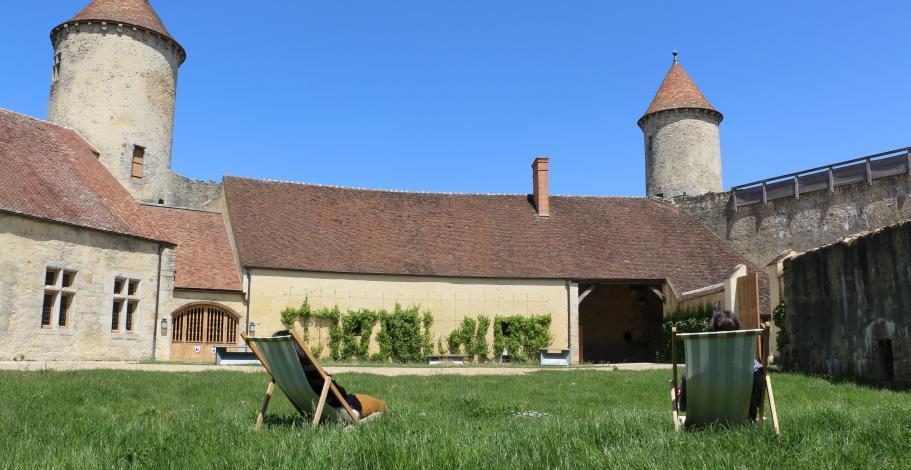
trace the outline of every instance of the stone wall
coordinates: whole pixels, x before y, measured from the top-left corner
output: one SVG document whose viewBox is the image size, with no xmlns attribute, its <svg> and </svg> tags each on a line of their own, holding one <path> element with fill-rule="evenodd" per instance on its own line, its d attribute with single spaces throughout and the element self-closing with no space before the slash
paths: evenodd
<svg viewBox="0 0 911 470">
<path fill-rule="evenodd" d="M 800 199 L 786 198 L 769 201 L 768 205 L 756 204 L 741 207 L 734 211 L 730 192 L 706 194 L 702 196 L 676 198 L 670 203 L 693 216 L 703 225 L 729 244 L 733 249 L 758 266 L 763 267 L 788 249 L 800 252 L 837 241 L 847 236 L 911 219 L 911 203 L 907 200 L 911 191 L 911 181 L 907 175 L 898 175 L 875 180 L 872 185 L 861 183 L 836 188 L 834 193 L 825 190 L 800 195 Z"/>
<path fill-rule="evenodd" d="M 171 172 L 169 191 L 170 195 L 169 201 L 169 206 L 202 210 L 223 211 L 222 185 L 214 181 L 207 181 L 193 180 Z"/>
<path fill-rule="evenodd" d="M 431 312 L 434 317 L 432 332 L 434 344 L 455 329 L 466 315 L 474 318 L 483 314 L 493 320 L 496 315 L 529 315 L 550 314 L 552 318 L 553 347 L 567 349 L 569 344 L 569 290 L 564 280 L 530 280 L 451 278 L 385 275 L 320 273 L 256 269 L 250 270 L 250 318 L 257 326 L 257 335 L 270 335 L 285 328 L 280 321 L 280 311 L 289 306 L 297 307 L 307 298 L 313 309 L 337 306 L 343 311 L 363 309 L 391 311 L 397 302 L 404 307 L 418 306 Z M 492 344 L 492 329 L 487 340 Z"/>
<path fill-rule="evenodd" d="M 719 128 L 720 114 L 713 111 L 694 109 L 677 109 L 659 112 L 643 118 L 642 124 L 646 157 L 646 195 L 651 196 L 658 196 L 670 198 L 686 194 L 693 195 L 722 191 L 721 158 Z"/>
<path fill-rule="evenodd" d="M 0 214 L 0 300 L 0 360 L 138 360 L 151 358 L 153 353 L 159 247 L 159 243 L 8 214 Z M 45 272 L 48 267 L 76 271 L 74 286 L 66 291 L 73 295 L 67 328 L 57 327 L 55 308 L 50 328 L 41 328 L 42 307 L 45 290 Z M 139 280 L 136 298 L 138 302 L 133 332 L 112 332 L 112 308 L 114 300 L 114 282 L 117 277 Z M 159 298 L 169 297 L 163 286 Z"/>
<path fill-rule="evenodd" d="M 911 222 L 878 231 L 872 234 L 805 253 L 784 262 L 784 295 L 788 307 L 786 327 L 792 346 L 781 351 L 790 364 L 802 372 L 877 381 L 894 380 L 911 383 L 911 266 Z"/>
<path fill-rule="evenodd" d="M 54 31 L 52 39 L 57 62 L 53 75 L 49 102 L 48 121 L 76 130 L 100 152 L 100 159 L 118 180 L 138 199 L 146 202 L 171 204 L 167 196 L 170 170 L 177 76 L 181 54 L 175 43 L 156 34 L 125 25 L 121 27 L 113 23 L 105 25 L 97 23 L 69 24 Z M 143 175 L 141 179 L 131 178 L 131 164 L 135 145 L 145 148 Z"/>
</svg>

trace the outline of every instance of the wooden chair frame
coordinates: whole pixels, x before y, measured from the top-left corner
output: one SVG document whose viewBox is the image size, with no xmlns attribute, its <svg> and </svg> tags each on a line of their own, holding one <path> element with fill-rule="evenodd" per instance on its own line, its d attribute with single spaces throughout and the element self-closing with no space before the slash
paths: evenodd
<svg viewBox="0 0 911 470">
<path fill-rule="evenodd" d="M 765 395 L 768 400 L 772 424 L 776 435 L 780 437 L 780 429 L 772 384 L 769 372 L 768 362 L 769 358 L 769 346 L 771 325 L 768 321 L 761 325 L 763 331 L 758 339 L 758 347 L 761 353 L 763 371 L 765 386 Z M 676 343 L 677 329 L 673 326 L 672 331 L 671 353 L 672 359 L 671 401 L 672 415 L 675 431 L 680 431 L 683 424 L 680 419 L 677 359 Z M 760 403 L 756 422 L 761 423 L 765 421 L 765 398 Z"/>
<path fill-rule="evenodd" d="M 299 335 L 295 331 L 291 331 L 291 336 L 320 375 L 324 382 L 313 418 L 312 427 L 316 427 L 320 421 L 329 392 L 333 393 L 336 398 L 342 405 L 354 425 L 359 424 L 360 420 L 347 401 L 340 393 L 329 375 L 309 351 Z M 270 375 L 271 379 L 267 386 L 263 403 L 257 417 L 254 429 L 258 431 L 261 427 L 275 387 L 276 380 L 255 343 L 251 341 L 246 332 L 241 332 L 241 336 L 259 360 Z"/>
</svg>

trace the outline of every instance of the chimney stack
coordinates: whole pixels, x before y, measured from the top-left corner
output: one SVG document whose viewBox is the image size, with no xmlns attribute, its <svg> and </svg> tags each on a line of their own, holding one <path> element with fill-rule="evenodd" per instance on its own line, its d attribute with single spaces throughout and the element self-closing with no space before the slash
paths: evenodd
<svg viewBox="0 0 911 470">
<path fill-rule="evenodd" d="M 548 182 L 548 171 L 549 159 L 546 157 L 537 157 L 532 164 L 533 176 L 533 196 L 535 208 L 539 216 L 546 217 L 550 215 Z"/>
</svg>

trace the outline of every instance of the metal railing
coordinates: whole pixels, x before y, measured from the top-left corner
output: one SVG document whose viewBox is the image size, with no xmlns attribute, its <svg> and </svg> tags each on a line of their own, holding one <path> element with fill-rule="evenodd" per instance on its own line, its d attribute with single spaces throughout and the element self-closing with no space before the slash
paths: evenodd
<svg viewBox="0 0 911 470">
<path fill-rule="evenodd" d="M 767 204 L 771 200 L 788 197 L 799 198 L 801 194 L 823 190 L 834 192 L 836 187 L 863 182 L 872 185 L 873 180 L 900 174 L 911 174 L 911 147 L 906 147 L 850 160 L 774 177 L 733 187 L 732 189 L 734 208 L 759 203 Z"/>
</svg>

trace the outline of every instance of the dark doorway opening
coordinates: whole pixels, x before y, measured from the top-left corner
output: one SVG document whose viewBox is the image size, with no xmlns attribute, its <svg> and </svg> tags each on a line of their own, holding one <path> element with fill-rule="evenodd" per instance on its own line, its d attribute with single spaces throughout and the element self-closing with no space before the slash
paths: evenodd
<svg viewBox="0 0 911 470">
<path fill-rule="evenodd" d="M 892 341 L 891 339 L 882 339 L 877 341 L 877 345 L 878 361 L 883 378 L 886 381 L 890 381 L 894 380 L 894 365 Z"/>
<path fill-rule="evenodd" d="M 588 292 L 579 306 L 580 340 L 581 360 L 588 363 L 653 362 L 660 346 L 661 336 L 661 321 L 663 317 L 663 301 L 659 296 L 661 285 L 637 284 L 605 284 L 591 285 L 579 284 L 580 295 Z"/>
</svg>

